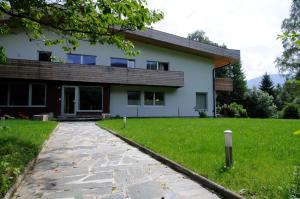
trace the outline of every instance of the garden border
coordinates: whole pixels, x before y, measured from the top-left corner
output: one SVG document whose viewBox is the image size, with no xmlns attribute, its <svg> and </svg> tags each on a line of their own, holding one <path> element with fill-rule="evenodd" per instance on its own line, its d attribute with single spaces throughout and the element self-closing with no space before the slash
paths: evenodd
<svg viewBox="0 0 300 199">
<path fill-rule="evenodd" d="M 166 165 L 176 171 L 183 174 L 191 179 L 196 182 L 209 189 L 213 191 L 219 195 L 225 198 L 232 199 L 244 199 L 244 197 L 236 193 L 231 191 L 220 185 L 196 173 L 190 170 L 171 160 L 158 154 L 147 148 L 115 132 L 110 129 L 97 124 L 95 124 L 99 127 L 105 130 L 124 141 L 130 145 L 134 147 L 139 149 L 140 151 L 149 155 L 163 164 Z"/>
<path fill-rule="evenodd" d="M 40 154 L 42 151 L 44 147 L 49 141 L 53 134 L 58 130 L 59 124 L 58 122 L 56 126 L 53 130 L 50 135 L 44 142 L 42 145 L 41 149 L 39 153 L 34 159 L 30 161 L 24 169 L 22 173 L 18 176 L 16 181 L 6 193 L 3 199 L 11 199 L 16 192 L 19 187 L 23 181 L 29 173 L 34 167 L 38 159 Z"/>
</svg>

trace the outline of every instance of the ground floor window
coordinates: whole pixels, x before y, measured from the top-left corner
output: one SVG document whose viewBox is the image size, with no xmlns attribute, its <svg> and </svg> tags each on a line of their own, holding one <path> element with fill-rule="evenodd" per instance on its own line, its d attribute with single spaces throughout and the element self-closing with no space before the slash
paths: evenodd
<svg viewBox="0 0 300 199">
<path fill-rule="evenodd" d="M 195 109 L 198 110 L 207 110 L 207 93 L 196 93 L 196 105 Z"/>
<path fill-rule="evenodd" d="M 45 84 L 35 83 L 26 83 L 19 82 L 15 83 L 0 83 L 0 105 L 3 106 L 45 106 L 46 104 L 46 86 Z"/>
<path fill-rule="evenodd" d="M 144 95 L 144 105 L 149 105 L 160 106 L 165 105 L 164 93 L 162 92 L 145 92 Z"/>
<path fill-rule="evenodd" d="M 138 91 L 128 91 L 128 105 L 140 105 L 140 92 Z"/>
<path fill-rule="evenodd" d="M 92 86 L 80 86 L 79 89 L 79 110 L 84 111 L 100 111 L 103 109 L 102 100 L 102 87 Z"/>
</svg>

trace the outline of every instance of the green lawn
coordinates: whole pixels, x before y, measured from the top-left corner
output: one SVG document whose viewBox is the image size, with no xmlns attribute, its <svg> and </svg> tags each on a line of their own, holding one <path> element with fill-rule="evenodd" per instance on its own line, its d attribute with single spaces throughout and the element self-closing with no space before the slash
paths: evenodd
<svg viewBox="0 0 300 199">
<path fill-rule="evenodd" d="M 258 198 L 287 198 L 293 184 L 295 184 L 293 173 L 297 165 L 300 165 L 300 135 L 295 135 L 292 133 L 300 129 L 300 120 L 258 119 L 198 119 L 158 118 L 156 119 L 128 119 L 126 129 L 123 129 L 122 120 L 116 119 L 101 121 L 98 124 L 113 130 L 149 148 L 222 185 L 238 193 L 242 190 L 247 197 L 254 196 Z M 233 132 L 233 147 L 234 167 L 230 169 L 224 169 L 224 138 L 223 131 L 230 128 Z M 297 182 L 299 187 L 300 182 Z"/>
<path fill-rule="evenodd" d="M 1 199 L 15 181 L 17 177 L 23 170 L 29 162 L 35 158 L 41 149 L 42 145 L 56 126 L 56 122 L 43 122 L 39 121 L 19 120 L 1 120 L 0 123 L 0 189 L 0 197 Z"/>
</svg>

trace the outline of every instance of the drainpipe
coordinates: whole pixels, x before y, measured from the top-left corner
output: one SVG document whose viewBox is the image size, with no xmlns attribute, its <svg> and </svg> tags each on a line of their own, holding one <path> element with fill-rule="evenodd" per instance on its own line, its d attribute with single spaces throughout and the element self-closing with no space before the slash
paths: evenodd
<svg viewBox="0 0 300 199">
<path fill-rule="evenodd" d="M 215 69 L 214 67 L 212 75 L 213 83 L 213 117 L 216 118 L 216 98 L 215 83 Z"/>
</svg>

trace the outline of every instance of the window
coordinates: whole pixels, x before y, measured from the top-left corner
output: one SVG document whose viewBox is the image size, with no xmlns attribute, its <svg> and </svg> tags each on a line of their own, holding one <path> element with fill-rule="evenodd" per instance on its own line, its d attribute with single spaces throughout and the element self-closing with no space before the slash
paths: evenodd
<svg viewBox="0 0 300 199">
<path fill-rule="evenodd" d="M 147 105 L 153 105 L 160 106 L 165 105 L 164 94 L 165 93 L 159 92 L 145 92 L 144 97 L 144 104 Z"/>
<path fill-rule="evenodd" d="M 0 105 L 7 105 L 8 103 L 8 84 L 6 83 L 0 83 Z"/>
<path fill-rule="evenodd" d="M 46 92 L 45 85 L 43 84 L 32 84 L 31 87 L 32 91 L 31 92 L 32 95 L 31 100 L 31 105 L 36 106 L 42 106 L 46 105 Z"/>
<path fill-rule="evenodd" d="M 147 69 L 150 70 L 157 70 L 168 71 L 169 69 L 169 63 L 165 62 L 149 61 L 147 61 Z"/>
<path fill-rule="evenodd" d="M 206 110 L 207 108 L 207 93 L 196 93 L 196 110 Z"/>
<path fill-rule="evenodd" d="M 20 82 L 16 83 L 0 83 L 0 105 L 3 106 L 45 106 L 46 104 L 46 86 L 45 84 L 35 83 L 23 83 Z"/>
<path fill-rule="evenodd" d="M 88 55 L 72 54 L 67 54 L 67 62 L 73 64 L 78 64 L 95 65 L 96 63 L 96 56 Z"/>
<path fill-rule="evenodd" d="M 102 87 L 90 86 L 81 86 L 83 87 L 79 87 L 79 108 L 82 112 L 82 110 L 87 111 L 98 111 L 102 110 Z"/>
<path fill-rule="evenodd" d="M 14 83 L 10 85 L 10 100 L 9 105 L 13 105 L 20 106 L 24 105 L 28 106 L 29 102 L 29 85 L 25 83 Z"/>
<path fill-rule="evenodd" d="M 128 105 L 140 105 L 140 92 L 138 91 L 128 91 Z"/>
<path fill-rule="evenodd" d="M 135 60 L 131 59 L 117 58 L 111 58 L 111 66 L 115 67 L 128 68 L 135 68 Z"/>
<path fill-rule="evenodd" d="M 50 52 L 44 51 L 40 51 L 38 52 L 39 54 L 39 61 L 42 61 L 51 62 L 51 57 L 52 53 Z"/>
</svg>

